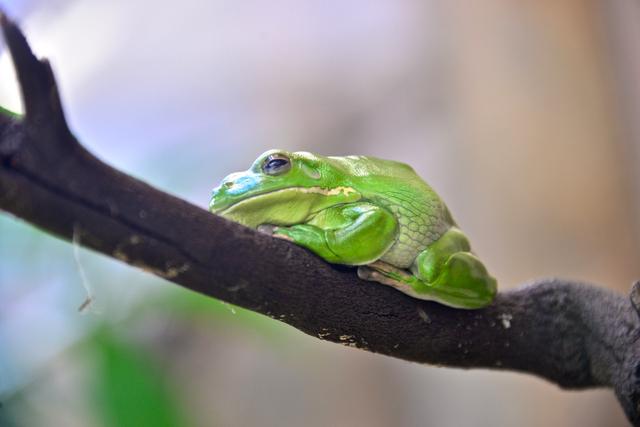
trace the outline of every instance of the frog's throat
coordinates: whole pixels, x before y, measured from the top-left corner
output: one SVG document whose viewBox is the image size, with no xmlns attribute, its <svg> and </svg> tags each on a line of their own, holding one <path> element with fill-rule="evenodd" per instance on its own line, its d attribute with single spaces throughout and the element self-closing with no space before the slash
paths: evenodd
<svg viewBox="0 0 640 427">
<path fill-rule="evenodd" d="M 328 189 L 320 187 L 294 187 L 261 193 L 237 202 L 216 213 L 231 220 L 252 228 L 256 228 L 262 224 L 270 224 L 284 226 L 306 223 L 311 217 L 322 210 L 339 204 L 355 202 L 362 198 L 361 194 L 352 187 L 341 186 Z"/>
</svg>

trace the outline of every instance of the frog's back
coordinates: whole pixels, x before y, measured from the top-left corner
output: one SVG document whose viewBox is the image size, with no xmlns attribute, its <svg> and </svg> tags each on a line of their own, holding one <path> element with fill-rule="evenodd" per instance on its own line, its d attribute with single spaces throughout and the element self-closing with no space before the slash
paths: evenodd
<svg viewBox="0 0 640 427">
<path fill-rule="evenodd" d="M 434 190 L 424 181 L 417 174 L 409 165 L 394 161 L 361 156 L 350 156 L 346 157 L 329 157 L 337 166 L 346 168 L 345 173 L 354 178 L 353 187 L 362 193 L 364 198 L 391 211 L 398 221 L 399 229 L 396 242 L 383 256 L 381 260 L 401 268 L 409 268 L 418 254 L 443 235 L 449 228 L 455 224 L 446 206 Z"/>
<path fill-rule="evenodd" d="M 425 183 L 415 172 L 411 166 L 401 162 L 366 156 L 357 156 L 353 155 L 340 157 L 336 156 L 325 157 L 327 163 L 331 164 L 331 166 L 342 171 L 345 176 L 355 177 L 365 179 L 370 179 L 387 177 L 402 181 L 402 182 L 417 181 Z"/>
</svg>

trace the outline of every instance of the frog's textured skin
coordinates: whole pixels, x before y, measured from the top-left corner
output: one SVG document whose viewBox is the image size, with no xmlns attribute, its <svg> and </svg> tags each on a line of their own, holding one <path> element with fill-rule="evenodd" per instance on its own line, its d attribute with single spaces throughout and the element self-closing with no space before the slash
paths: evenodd
<svg viewBox="0 0 640 427">
<path fill-rule="evenodd" d="M 362 156 L 326 157 L 304 152 L 291 152 L 272 150 L 260 156 L 248 171 L 231 174 L 214 190 L 210 205 L 210 211 L 250 227 L 270 231 L 274 236 L 292 241 L 309 249 L 330 262 L 358 266 L 359 277 L 392 286 L 416 298 L 432 300 L 454 307 L 473 309 L 488 305 L 496 294 L 496 282 L 470 248 L 467 238 L 458 228 L 440 197 L 407 164 Z"/>
</svg>

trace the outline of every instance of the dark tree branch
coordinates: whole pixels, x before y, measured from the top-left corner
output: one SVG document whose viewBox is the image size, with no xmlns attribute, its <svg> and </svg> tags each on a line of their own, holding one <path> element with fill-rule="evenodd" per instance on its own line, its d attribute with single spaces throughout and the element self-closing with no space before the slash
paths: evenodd
<svg viewBox="0 0 640 427">
<path fill-rule="evenodd" d="M 638 312 L 640 285 L 634 287 L 630 299 L 592 286 L 557 280 L 542 280 L 514 291 L 500 293 L 492 306 L 476 311 L 458 310 L 411 298 L 388 287 L 359 280 L 353 269 L 331 265 L 297 246 L 258 233 L 225 220 L 109 167 L 87 152 L 69 132 L 49 63 L 36 59 L 17 26 L 2 15 L 1 25 L 16 67 L 26 111 L 24 119 L 0 115 L 0 208 L 64 239 L 76 238 L 83 245 L 148 271 L 187 288 L 269 316 L 289 324 L 310 335 L 347 345 L 412 361 L 465 368 L 485 368 L 520 371 L 540 376 L 565 388 L 612 387 L 631 422 L 640 424 L 640 324 Z"/>
</svg>

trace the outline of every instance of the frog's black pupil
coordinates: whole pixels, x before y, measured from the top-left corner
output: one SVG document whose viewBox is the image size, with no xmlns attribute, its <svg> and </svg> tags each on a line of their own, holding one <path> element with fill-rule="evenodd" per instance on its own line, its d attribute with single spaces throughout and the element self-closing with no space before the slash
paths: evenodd
<svg viewBox="0 0 640 427">
<path fill-rule="evenodd" d="M 269 169 L 277 169 L 287 164 L 286 160 L 282 159 L 272 159 L 274 160 L 270 160 L 267 167 Z"/>
<path fill-rule="evenodd" d="M 274 157 L 268 159 L 264 167 L 264 172 L 268 174 L 278 174 L 284 172 L 288 169 L 289 164 L 289 160 L 287 158 L 279 157 Z"/>
</svg>

